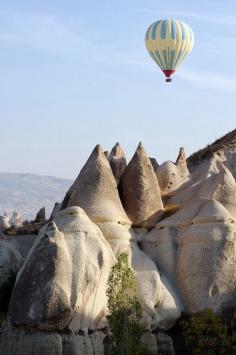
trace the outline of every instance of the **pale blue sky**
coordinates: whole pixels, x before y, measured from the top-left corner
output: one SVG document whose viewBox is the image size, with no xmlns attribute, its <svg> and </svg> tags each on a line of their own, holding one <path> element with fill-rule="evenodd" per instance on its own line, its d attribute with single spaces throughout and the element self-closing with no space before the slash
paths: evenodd
<svg viewBox="0 0 236 355">
<path fill-rule="evenodd" d="M 26 172 L 74 178 L 97 142 L 109 150 L 118 141 L 123 145 L 128 157 L 132 155 L 139 141 L 143 141 L 148 153 L 160 162 L 168 159 L 175 160 L 179 146 L 185 146 L 187 155 L 236 127 L 236 0 L 221 1 L 217 0 L 198 1 L 116 0 L 85 1 L 73 0 L 37 0 L 9 0 L 0 4 L 0 148 L 1 171 L 16 172 Z M 192 52 L 177 72 L 171 84 L 166 84 L 161 73 L 146 51 L 143 38 L 148 25 L 158 19 L 168 17 L 180 19 L 188 23 L 194 31 L 196 44 Z"/>
</svg>

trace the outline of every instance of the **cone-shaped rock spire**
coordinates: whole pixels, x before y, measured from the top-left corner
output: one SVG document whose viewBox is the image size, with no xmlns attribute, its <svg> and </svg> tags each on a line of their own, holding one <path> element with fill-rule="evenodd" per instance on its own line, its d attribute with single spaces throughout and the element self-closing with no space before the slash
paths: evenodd
<svg viewBox="0 0 236 355">
<path fill-rule="evenodd" d="M 156 159 L 151 157 L 149 157 L 150 160 L 154 170 L 155 172 L 156 170 L 159 166 L 159 165 Z"/>
<path fill-rule="evenodd" d="M 109 161 L 112 171 L 117 183 L 118 184 L 121 177 L 127 165 L 125 154 L 122 148 L 119 143 L 116 143 L 116 144 L 113 148 L 109 156 Z"/>
<path fill-rule="evenodd" d="M 109 157 L 109 151 L 104 151 L 104 154 L 108 160 Z"/>
<path fill-rule="evenodd" d="M 42 207 L 37 213 L 36 215 L 35 222 L 44 222 L 46 219 L 46 214 L 45 207 Z"/>
<path fill-rule="evenodd" d="M 119 197 L 116 181 L 115 180 L 109 163 L 100 145 L 97 145 L 90 156 L 88 160 L 82 169 L 79 175 L 67 193 L 62 204 L 62 209 L 72 206 L 78 206 L 82 208 L 94 222 L 119 222 L 123 224 L 129 224 L 130 222 L 124 210 Z"/>
<path fill-rule="evenodd" d="M 150 160 L 145 151 L 141 142 L 139 145 L 133 157 L 129 163 L 121 179 L 120 188 L 123 204 L 126 211 L 134 226 L 151 227 L 157 222 L 162 214 L 163 207 L 157 178 Z"/>
<path fill-rule="evenodd" d="M 189 176 L 190 173 L 189 172 L 186 161 L 186 157 L 185 152 L 183 147 L 180 147 L 179 154 L 176 161 L 176 164 L 180 171 L 181 177 L 185 177 Z"/>
</svg>

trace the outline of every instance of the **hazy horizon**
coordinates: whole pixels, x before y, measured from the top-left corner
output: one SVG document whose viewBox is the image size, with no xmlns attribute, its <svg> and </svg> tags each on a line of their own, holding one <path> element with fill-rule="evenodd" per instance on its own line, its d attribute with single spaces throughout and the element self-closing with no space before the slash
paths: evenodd
<svg viewBox="0 0 236 355">
<path fill-rule="evenodd" d="M 104 150 L 110 150 L 118 140 L 130 159 L 140 141 L 142 141 L 149 155 L 155 157 L 159 163 L 168 160 L 175 160 L 180 146 L 184 146 L 187 156 L 235 128 L 236 65 L 229 60 L 236 55 L 236 15 L 236 3 L 232 0 L 226 3 L 219 1 L 199 3 L 191 3 L 185 0 L 171 1 L 166 4 L 159 1 L 121 0 L 114 3 L 103 0 L 98 3 L 70 0 L 66 2 L 53 0 L 49 3 L 44 0 L 38 4 L 24 0 L 20 2 L 12 1 L 0 5 L 0 115 L 1 129 L 0 172 L 30 173 L 74 179 L 96 144 L 100 143 Z M 158 19 L 169 17 L 177 18 L 186 22 L 192 27 L 195 35 L 195 48 L 174 76 L 172 84 L 166 84 L 160 71 L 148 55 L 144 43 L 144 35 L 149 24 Z"/>
</svg>

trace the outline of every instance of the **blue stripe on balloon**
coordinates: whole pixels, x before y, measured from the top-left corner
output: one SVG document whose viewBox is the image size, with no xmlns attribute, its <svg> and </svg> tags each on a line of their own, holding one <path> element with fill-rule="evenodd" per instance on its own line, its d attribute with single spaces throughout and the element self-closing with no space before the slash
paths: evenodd
<svg viewBox="0 0 236 355">
<path fill-rule="evenodd" d="M 176 59 L 175 64 L 174 62 L 174 67 L 177 65 L 180 58 L 182 54 L 182 50 L 180 50 Z"/>
<path fill-rule="evenodd" d="M 182 33 L 182 40 L 185 40 L 187 37 L 186 31 L 182 23 L 180 22 L 179 22 L 181 27 Z"/>
<path fill-rule="evenodd" d="M 155 40 L 156 38 L 156 33 L 158 24 L 162 21 L 160 20 L 156 22 L 152 25 L 152 39 Z"/>
<path fill-rule="evenodd" d="M 173 69 L 174 60 L 175 50 L 173 49 L 171 49 L 170 54 L 170 68 L 168 69 Z"/>
<path fill-rule="evenodd" d="M 163 54 L 165 65 L 165 69 L 167 69 L 168 65 L 168 59 L 167 50 L 163 50 L 162 52 Z"/>
<path fill-rule="evenodd" d="M 176 26 L 175 21 L 171 20 L 171 37 L 172 39 L 176 39 Z"/>
<path fill-rule="evenodd" d="M 160 62 L 162 67 L 164 68 L 164 64 L 158 50 L 157 51 L 156 49 L 155 54 Z"/>
<path fill-rule="evenodd" d="M 167 23 L 167 22 L 165 19 L 162 23 L 161 28 L 161 39 L 166 39 L 166 29 L 167 25 L 166 27 Z"/>
<path fill-rule="evenodd" d="M 151 27 L 150 25 L 146 32 L 145 39 L 146 42 L 149 38 L 149 34 L 150 28 Z"/>
</svg>

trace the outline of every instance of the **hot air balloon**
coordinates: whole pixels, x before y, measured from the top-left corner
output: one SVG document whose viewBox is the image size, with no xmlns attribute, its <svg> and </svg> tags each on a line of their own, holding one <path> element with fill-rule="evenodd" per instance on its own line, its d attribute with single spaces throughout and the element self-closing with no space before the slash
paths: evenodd
<svg viewBox="0 0 236 355">
<path fill-rule="evenodd" d="M 182 62 L 185 58 L 191 51 L 193 47 L 194 43 L 194 36 L 192 31 L 190 27 L 182 21 L 170 19 L 160 20 L 151 24 L 148 29 L 145 36 L 145 44 L 147 49 L 149 53 L 152 58 L 161 69 L 164 73 L 166 77 L 166 82 L 172 82 L 171 76 L 176 70 L 176 69 Z"/>
</svg>

